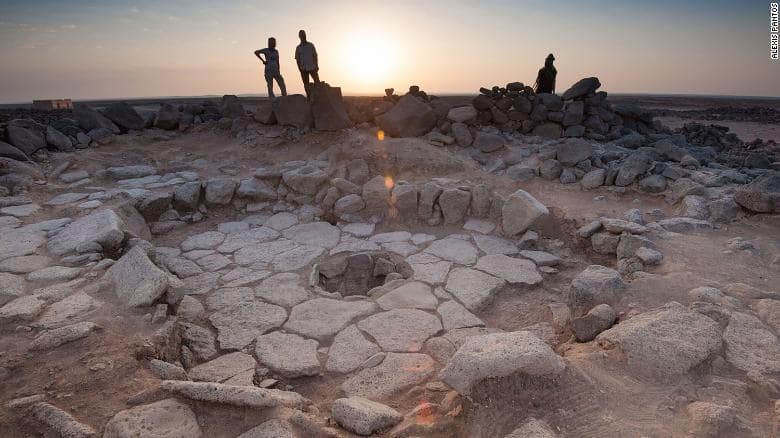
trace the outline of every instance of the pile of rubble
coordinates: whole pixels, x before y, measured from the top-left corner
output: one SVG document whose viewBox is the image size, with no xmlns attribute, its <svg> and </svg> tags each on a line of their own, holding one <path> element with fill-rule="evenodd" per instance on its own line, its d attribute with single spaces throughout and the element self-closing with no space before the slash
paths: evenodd
<svg viewBox="0 0 780 438">
<path fill-rule="evenodd" d="M 599 141 L 614 140 L 623 136 L 628 129 L 647 135 L 655 132 L 661 128 L 653 123 L 652 115 L 635 107 L 625 105 L 613 107 L 607 100 L 607 92 L 597 90 L 602 86 L 598 78 L 590 77 L 579 81 L 561 95 L 542 93 L 536 94 L 532 88 L 519 82 L 513 82 L 502 88 L 496 86 L 491 89 L 481 88 L 480 93 L 471 103 L 477 111 L 475 122 L 481 125 L 493 124 L 502 130 L 515 131 L 549 138 L 572 137 L 583 137 Z"/>
</svg>

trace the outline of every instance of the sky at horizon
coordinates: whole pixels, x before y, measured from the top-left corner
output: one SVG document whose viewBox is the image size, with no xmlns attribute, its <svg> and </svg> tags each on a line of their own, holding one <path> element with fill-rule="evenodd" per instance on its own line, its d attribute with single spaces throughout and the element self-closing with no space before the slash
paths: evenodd
<svg viewBox="0 0 780 438">
<path fill-rule="evenodd" d="M 694 94 L 780 97 L 780 64 L 769 60 L 769 1 L 678 0 L 631 2 L 611 0 L 495 0 L 476 2 L 453 0 L 406 1 L 340 0 L 321 2 L 304 0 L 270 1 L 101 0 L 0 0 L 0 102 L 24 102 L 39 98 L 85 99 L 237 94 L 265 94 L 263 67 L 251 52 L 264 46 L 268 35 L 277 37 L 282 69 L 290 94 L 304 90 L 293 57 L 299 29 L 305 29 L 319 52 L 321 78 L 349 94 L 380 94 L 387 86 L 403 92 L 413 83 L 430 93 L 475 94 L 481 86 L 503 85 L 516 80 L 531 85 L 548 52 L 555 53 L 559 93 L 582 77 L 598 76 L 606 91 L 616 93 Z"/>
</svg>

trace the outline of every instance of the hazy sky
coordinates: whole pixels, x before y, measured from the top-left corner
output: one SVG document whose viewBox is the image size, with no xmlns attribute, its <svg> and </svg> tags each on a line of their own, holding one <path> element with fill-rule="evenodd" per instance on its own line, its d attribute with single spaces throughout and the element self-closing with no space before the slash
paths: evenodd
<svg viewBox="0 0 780 438">
<path fill-rule="evenodd" d="M 223 94 L 266 93 L 261 64 L 251 52 L 265 46 L 267 36 L 277 37 L 283 73 L 290 92 L 302 92 L 302 84 L 293 59 L 298 29 L 305 28 L 319 52 L 321 78 L 349 94 L 381 93 L 386 86 L 404 90 L 412 83 L 431 93 L 476 93 L 480 86 L 503 85 L 514 80 L 531 84 L 547 53 L 553 52 L 557 59 L 559 93 L 581 77 L 597 75 L 607 92 L 714 94 L 780 96 L 780 63 L 769 61 L 769 1 L 648 0 L 639 2 L 611 0 L 494 0 L 490 1 L 424 0 L 259 1 L 111 0 L 0 0 L 0 102 L 15 102 L 54 97 L 91 98 Z"/>
</svg>

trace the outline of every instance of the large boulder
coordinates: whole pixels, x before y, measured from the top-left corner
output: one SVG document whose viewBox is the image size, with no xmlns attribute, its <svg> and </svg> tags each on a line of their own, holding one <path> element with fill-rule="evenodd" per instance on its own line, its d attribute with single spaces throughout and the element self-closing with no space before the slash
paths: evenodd
<svg viewBox="0 0 780 438">
<path fill-rule="evenodd" d="M 576 309 L 588 309 L 599 304 L 608 304 L 613 303 L 619 299 L 620 295 L 626 288 L 626 286 L 618 272 L 613 269 L 598 265 L 590 265 L 573 279 L 571 283 L 568 300 L 570 305 Z"/>
<path fill-rule="evenodd" d="M 466 106 L 456 107 L 449 110 L 447 117 L 449 120 L 455 123 L 464 123 L 472 121 L 477 117 L 477 110 L 471 104 Z"/>
<path fill-rule="evenodd" d="M 125 132 L 129 130 L 142 130 L 144 127 L 144 121 L 132 106 L 125 102 L 118 102 L 111 104 L 103 110 L 103 115 L 105 116 Z"/>
<path fill-rule="evenodd" d="M 664 380 L 671 380 L 687 372 L 721 350 L 722 342 L 720 328 L 717 322 L 697 312 L 689 310 L 677 302 L 671 302 L 658 309 L 637 315 L 601 333 L 596 339 L 600 346 L 609 350 L 616 349 L 635 373 L 641 376 Z"/>
<path fill-rule="evenodd" d="M 107 273 L 108 278 L 112 281 L 116 294 L 123 303 L 129 307 L 148 306 L 152 304 L 167 290 L 169 282 L 168 275 L 153 264 L 140 246 L 135 246 L 110 267 Z"/>
<path fill-rule="evenodd" d="M 313 165 L 305 165 L 294 169 L 287 171 L 282 174 L 282 178 L 286 185 L 298 192 L 308 195 L 314 195 L 318 192 L 319 188 L 324 182 L 328 180 L 328 174 L 319 168 Z"/>
<path fill-rule="evenodd" d="M 586 96 L 596 91 L 601 85 L 599 79 L 595 77 L 589 77 L 580 80 L 563 93 L 562 98 L 564 100 L 571 100 Z"/>
<path fill-rule="evenodd" d="M 321 82 L 316 84 L 312 87 L 311 100 L 311 109 L 313 116 L 315 129 L 325 131 L 334 131 L 351 127 L 353 124 L 349 117 L 345 108 L 340 87 L 333 87 Z"/>
<path fill-rule="evenodd" d="M 421 136 L 429 132 L 436 125 L 436 117 L 430 105 L 412 95 L 403 95 L 393 108 L 376 118 L 376 122 L 383 131 L 389 135 L 395 137 L 416 137 Z"/>
<path fill-rule="evenodd" d="M 734 199 L 741 206 L 750 211 L 758 213 L 763 213 L 780 212 L 780 172 L 774 172 L 758 178 L 749 184 L 737 190 Z"/>
<path fill-rule="evenodd" d="M 538 136 L 546 138 L 555 139 L 561 138 L 563 135 L 563 128 L 559 124 L 551 122 L 546 122 L 534 127 L 532 134 Z"/>
<path fill-rule="evenodd" d="M 527 330 L 507 333 L 495 333 L 467 338 L 440 373 L 439 378 L 461 394 L 469 394 L 474 385 L 486 379 L 512 376 L 517 374 L 533 378 L 554 378 L 565 369 L 565 362 L 543 341 Z"/>
<path fill-rule="evenodd" d="M 48 241 L 48 251 L 55 255 L 62 256 L 71 253 L 104 252 L 110 252 L 118 249 L 124 238 L 124 221 L 112 210 L 103 209 L 95 212 L 81 218 L 69 224 Z"/>
<path fill-rule="evenodd" d="M 119 134 L 121 132 L 118 126 L 105 116 L 89 106 L 81 104 L 76 104 L 73 111 L 76 119 L 80 127 L 86 132 L 99 128 L 104 128 L 115 134 Z"/>
<path fill-rule="evenodd" d="M 556 158 L 559 162 L 565 166 L 573 166 L 580 162 L 590 158 L 593 153 L 593 148 L 590 142 L 582 139 L 572 138 L 563 141 L 558 147 Z"/>
<path fill-rule="evenodd" d="M 161 106 L 154 121 L 154 126 L 157 128 L 167 130 L 174 130 L 178 129 L 180 120 L 181 114 L 176 108 L 171 105 L 166 103 Z"/>
<path fill-rule="evenodd" d="M 440 196 L 438 202 L 444 217 L 445 224 L 455 224 L 460 222 L 464 218 L 469 206 L 471 198 L 471 193 L 464 190 L 454 188 L 450 189 L 444 190 Z"/>
<path fill-rule="evenodd" d="M 33 120 L 25 119 L 18 119 L 10 122 L 6 128 L 6 132 L 9 142 L 15 147 L 23 152 L 28 156 L 39 150 L 47 147 L 44 127 Z"/>
<path fill-rule="evenodd" d="M 503 231 L 506 236 L 513 236 L 526 231 L 530 227 L 538 220 L 549 215 L 549 211 L 544 205 L 531 195 L 523 190 L 519 189 L 508 197 L 501 210 Z"/>
<path fill-rule="evenodd" d="M 649 156 L 640 152 L 632 154 L 622 162 L 618 169 L 618 172 L 614 184 L 618 186 L 627 186 L 631 184 L 635 181 L 642 175 L 650 169 L 653 161 Z"/>
<path fill-rule="evenodd" d="M 45 132 L 45 136 L 47 144 L 59 151 L 68 152 L 73 151 L 73 144 L 70 138 L 66 135 L 50 125 L 48 125 Z"/>
<path fill-rule="evenodd" d="M 487 153 L 497 151 L 504 148 L 506 141 L 501 135 L 489 133 L 482 132 L 478 132 L 473 142 L 473 146 L 483 152 Z"/>
<path fill-rule="evenodd" d="M 10 158 L 14 160 L 23 161 L 28 161 L 29 159 L 25 153 L 21 150 L 10 144 L 0 141 L 0 157 Z"/>
<path fill-rule="evenodd" d="M 277 121 L 280 125 L 293 126 L 300 129 L 312 127 L 313 122 L 312 109 L 306 97 L 300 94 L 277 97 L 273 102 L 273 112 Z"/>
<path fill-rule="evenodd" d="M 243 117 L 246 113 L 243 106 L 240 102 L 238 97 L 234 95 L 224 95 L 220 104 L 220 111 L 223 116 L 232 118 Z"/>
</svg>

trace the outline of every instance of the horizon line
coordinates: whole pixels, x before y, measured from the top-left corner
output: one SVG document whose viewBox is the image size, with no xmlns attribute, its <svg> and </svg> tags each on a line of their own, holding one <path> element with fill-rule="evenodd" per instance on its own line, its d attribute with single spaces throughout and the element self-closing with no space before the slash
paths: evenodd
<svg viewBox="0 0 780 438">
<path fill-rule="evenodd" d="M 46 100 L 71 99 L 74 103 L 78 103 L 144 100 L 157 99 L 161 100 L 168 99 L 196 99 L 200 98 L 207 99 L 220 98 L 228 94 L 204 94 L 202 95 L 186 95 L 115 97 L 83 98 L 74 99 L 66 97 L 58 97 L 47 99 L 32 99 L 28 101 L 0 101 L 0 105 L 32 105 L 34 100 Z M 729 94 L 700 94 L 694 93 L 634 92 L 610 92 L 608 96 L 634 96 L 657 97 L 692 97 L 757 99 L 780 100 L 780 95 L 772 96 L 741 95 Z M 432 96 L 453 97 L 460 97 L 475 96 L 481 93 L 447 92 L 442 93 L 427 93 Z M 344 94 L 343 97 L 382 97 L 386 95 L 380 93 L 358 93 L 354 94 Z M 240 98 L 268 98 L 268 94 L 254 93 L 241 93 L 235 95 Z M 293 94 L 303 94 L 301 93 L 290 93 Z"/>
</svg>

